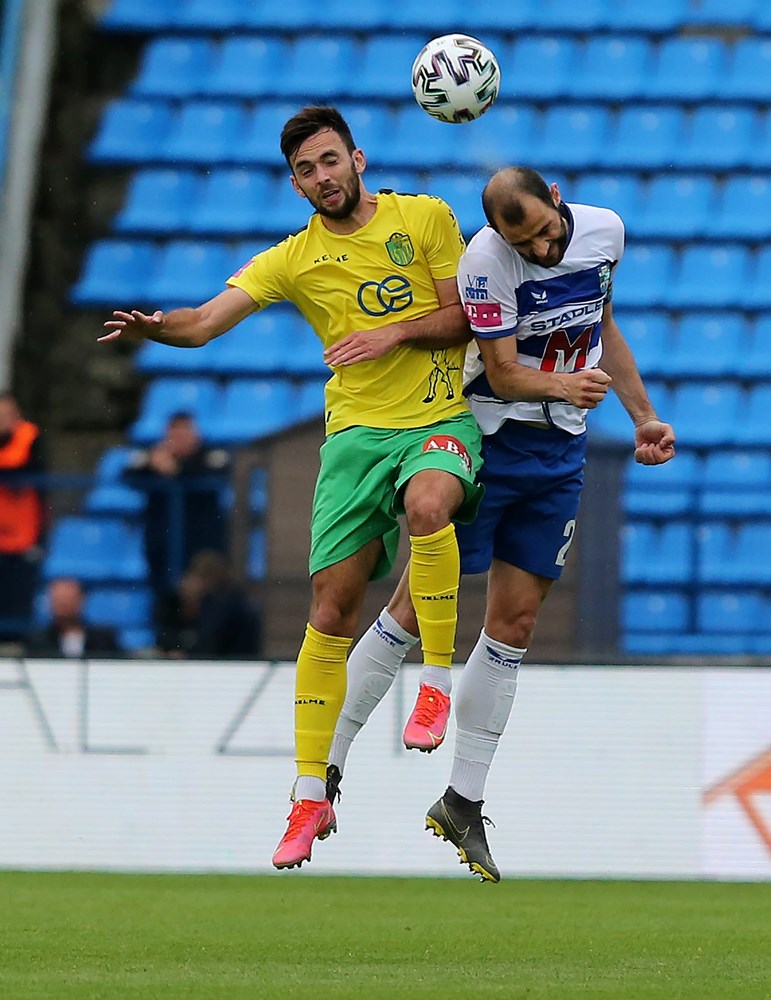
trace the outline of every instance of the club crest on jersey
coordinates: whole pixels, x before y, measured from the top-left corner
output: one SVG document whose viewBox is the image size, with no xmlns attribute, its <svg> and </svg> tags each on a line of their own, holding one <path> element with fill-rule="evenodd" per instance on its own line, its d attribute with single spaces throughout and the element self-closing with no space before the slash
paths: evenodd
<svg viewBox="0 0 771 1000">
<path fill-rule="evenodd" d="M 411 238 L 406 234 L 397 232 L 392 234 L 385 245 L 391 260 L 398 266 L 407 266 L 414 260 L 414 250 Z"/>
<path fill-rule="evenodd" d="M 443 451 L 458 457 L 463 466 L 469 474 L 472 470 L 472 462 L 468 451 L 463 443 L 455 437 L 444 435 L 433 435 L 424 442 L 422 449 L 423 452 L 429 452 L 439 450 Z"/>
<path fill-rule="evenodd" d="M 600 293 L 603 295 L 606 293 L 610 283 L 610 277 L 611 269 L 610 264 L 606 262 L 599 266 L 598 271 Z"/>
</svg>

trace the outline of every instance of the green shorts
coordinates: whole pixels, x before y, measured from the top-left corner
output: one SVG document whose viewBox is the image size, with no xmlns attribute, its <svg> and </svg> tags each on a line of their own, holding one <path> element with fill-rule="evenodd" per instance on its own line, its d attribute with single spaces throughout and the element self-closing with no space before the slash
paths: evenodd
<svg viewBox="0 0 771 1000">
<path fill-rule="evenodd" d="M 409 479 L 423 469 L 440 469 L 454 474 L 463 483 L 465 498 L 453 520 L 468 523 L 474 520 L 484 488 L 475 482 L 481 463 L 481 433 L 473 416 L 468 412 L 426 427 L 402 429 L 380 429 L 357 426 L 331 435 L 321 448 L 321 467 L 314 495 L 311 529 L 310 575 L 353 555 L 372 539 L 382 537 L 384 550 L 373 573 L 373 579 L 388 575 L 396 557 L 399 539 L 398 515 L 403 513 L 403 491 Z"/>
</svg>

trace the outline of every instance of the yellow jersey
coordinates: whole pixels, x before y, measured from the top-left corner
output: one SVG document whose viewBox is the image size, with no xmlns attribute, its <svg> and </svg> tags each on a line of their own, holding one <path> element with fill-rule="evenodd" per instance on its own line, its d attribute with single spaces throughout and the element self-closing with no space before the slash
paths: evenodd
<svg viewBox="0 0 771 1000">
<path fill-rule="evenodd" d="M 377 194 L 377 209 L 368 223 L 351 234 L 339 235 L 327 230 L 318 214 L 312 216 L 306 228 L 257 255 L 226 282 L 245 291 L 260 309 L 273 302 L 290 301 L 296 305 L 326 348 L 354 331 L 375 329 L 391 323 L 423 317 L 439 307 L 434 279 L 455 278 L 464 242 L 453 212 L 443 200 L 429 195 L 408 195 L 382 191 Z M 468 410 L 461 383 L 466 345 L 432 351 L 403 344 L 376 360 L 334 367 L 325 388 L 326 431 L 330 434 L 355 425 L 397 429 L 429 425 Z"/>
</svg>

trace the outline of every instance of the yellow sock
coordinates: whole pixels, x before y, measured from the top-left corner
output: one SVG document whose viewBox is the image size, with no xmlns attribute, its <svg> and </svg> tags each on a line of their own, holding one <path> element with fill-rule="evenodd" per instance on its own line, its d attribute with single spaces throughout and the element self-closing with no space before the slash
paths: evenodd
<svg viewBox="0 0 771 1000">
<path fill-rule="evenodd" d="M 346 692 L 346 656 L 353 639 L 322 634 L 308 624 L 297 662 L 295 712 L 296 756 L 298 775 L 318 777 L 325 781 L 329 752 L 334 731 Z"/>
<path fill-rule="evenodd" d="M 419 627 L 424 663 L 448 667 L 452 666 L 457 619 L 457 602 L 460 574 L 460 560 L 454 525 L 450 524 L 434 533 L 426 536 L 410 536 L 411 554 L 409 574 L 409 587 Z"/>
</svg>

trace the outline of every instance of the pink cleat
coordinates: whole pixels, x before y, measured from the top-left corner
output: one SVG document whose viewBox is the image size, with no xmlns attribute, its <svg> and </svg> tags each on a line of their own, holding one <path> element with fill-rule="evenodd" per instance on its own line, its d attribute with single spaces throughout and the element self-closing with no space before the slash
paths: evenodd
<svg viewBox="0 0 771 1000">
<path fill-rule="evenodd" d="M 295 802 L 288 818 L 289 822 L 287 830 L 273 855 L 272 862 L 277 869 L 300 867 L 303 862 L 311 860 L 311 850 L 314 839 L 324 840 L 337 830 L 336 817 L 331 803 L 325 799 L 321 801 L 307 800 L 299 800 Z"/>
<path fill-rule="evenodd" d="M 423 752 L 431 752 L 442 744 L 446 733 L 451 705 L 451 698 L 435 687 L 421 683 L 416 704 L 404 730 L 403 741 L 407 749 L 418 749 Z"/>
</svg>

